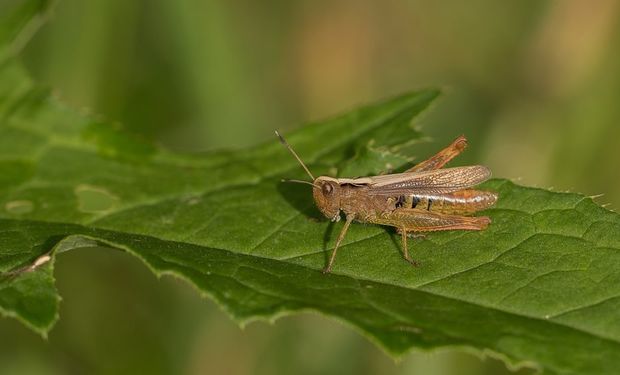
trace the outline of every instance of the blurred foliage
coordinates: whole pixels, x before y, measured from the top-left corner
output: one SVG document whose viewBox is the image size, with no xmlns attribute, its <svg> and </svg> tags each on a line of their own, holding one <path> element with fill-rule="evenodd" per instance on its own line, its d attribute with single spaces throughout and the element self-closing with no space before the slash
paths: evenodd
<svg viewBox="0 0 620 375">
<path fill-rule="evenodd" d="M 466 2 L 340 0 L 333 2 L 154 0 L 131 1 L 113 0 L 60 0 L 46 25 L 29 44 L 21 56 L 37 80 L 50 84 L 65 102 L 122 122 L 142 135 L 181 151 L 246 145 L 271 138 L 274 127 L 284 129 L 368 101 L 379 99 L 414 87 L 443 85 L 449 92 L 423 120 L 425 131 L 437 141 L 419 148 L 419 155 L 427 155 L 462 132 L 468 136 L 472 147 L 457 163 L 482 162 L 490 166 L 497 177 L 520 178 L 522 183 L 591 194 L 606 193 L 601 201 L 620 206 L 620 179 L 617 172 L 620 107 L 620 3 L 613 0 L 511 1 L 474 0 Z M 311 317 L 282 319 L 273 327 L 260 323 L 239 331 L 223 314 L 171 280 L 156 281 L 144 267 L 128 256 L 94 251 L 64 256 L 57 266 L 58 287 L 65 298 L 61 308 L 64 317 L 45 343 L 14 321 L 0 320 L 0 343 L 0 373 L 135 373 L 139 369 L 156 373 L 179 372 L 286 373 L 303 368 L 315 373 L 451 373 L 492 374 L 505 372 L 500 363 L 459 353 L 414 354 L 397 366 L 358 335 L 326 319 Z"/>
</svg>

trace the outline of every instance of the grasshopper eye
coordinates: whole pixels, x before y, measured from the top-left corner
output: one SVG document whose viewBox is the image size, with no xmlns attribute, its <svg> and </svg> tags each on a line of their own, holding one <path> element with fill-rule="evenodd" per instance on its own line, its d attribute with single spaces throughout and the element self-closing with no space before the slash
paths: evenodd
<svg viewBox="0 0 620 375">
<path fill-rule="evenodd" d="M 329 183 L 326 183 L 322 185 L 322 191 L 324 195 L 328 195 L 332 194 L 333 190 L 333 186 Z"/>
</svg>

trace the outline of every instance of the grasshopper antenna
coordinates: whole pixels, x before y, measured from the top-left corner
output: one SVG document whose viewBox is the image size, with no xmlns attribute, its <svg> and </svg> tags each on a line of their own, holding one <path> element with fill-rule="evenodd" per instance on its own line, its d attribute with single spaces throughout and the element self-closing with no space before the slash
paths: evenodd
<svg viewBox="0 0 620 375">
<path fill-rule="evenodd" d="M 315 180 L 314 176 L 312 174 L 300 158 L 286 141 L 280 133 L 276 130 L 275 133 L 278 137 L 280 141 L 291 153 L 297 160 L 313 181 Z"/>
<path fill-rule="evenodd" d="M 300 180 L 290 179 L 282 179 L 281 182 L 285 182 L 298 183 L 306 184 L 310 185 L 314 187 L 319 187 L 313 183 L 309 181 Z"/>
</svg>

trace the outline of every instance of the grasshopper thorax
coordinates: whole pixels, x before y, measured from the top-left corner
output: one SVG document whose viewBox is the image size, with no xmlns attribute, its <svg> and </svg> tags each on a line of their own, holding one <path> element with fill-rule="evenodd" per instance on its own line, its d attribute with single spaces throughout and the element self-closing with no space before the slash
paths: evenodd
<svg viewBox="0 0 620 375">
<path fill-rule="evenodd" d="M 340 218 L 340 207 L 341 187 L 337 179 L 325 176 L 320 176 L 314 180 L 313 187 L 313 197 L 317 207 L 325 216 L 333 221 L 338 221 Z"/>
</svg>

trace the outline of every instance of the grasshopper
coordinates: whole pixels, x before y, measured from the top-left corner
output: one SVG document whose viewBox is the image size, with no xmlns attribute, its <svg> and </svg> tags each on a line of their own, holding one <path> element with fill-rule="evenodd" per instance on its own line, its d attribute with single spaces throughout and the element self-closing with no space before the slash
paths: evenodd
<svg viewBox="0 0 620 375">
<path fill-rule="evenodd" d="M 415 266 L 419 264 L 408 255 L 407 236 L 419 232 L 426 232 L 448 230 L 483 230 L 491 223 L 490 218 L 485 216 L 479 217 L 465 216 L 490 207 L 497 201 L 497 194 L 492 192 L 470 189 L 491 177 L 491 172 L 487 167 L 479 165 L 449 168 L 441 168 L 466 148 L 468 142 L 464 136 L 460 136 L 448 146 L 430 158 L 421 162 L 401 173 L 355 178 L 337 178 L 326 176 L 315 178 L 301 159 L 281 135 L 276 131 L 278 138 L 297 160 L 313 181 L 287 180 L 293 182 L 307 183 L 313 186 L 313 197 L 317 207 L 323 215 L 335 222 L 340 220 L 342 211 L 346 219 L 338 237 L 328 263 L 322 272 L 327 273 L 331 272 L 338 249 L 353 221 L 383 225 L 395 227 L 402 239 L 402 250 L 404 259 Z"/>
</svg>

